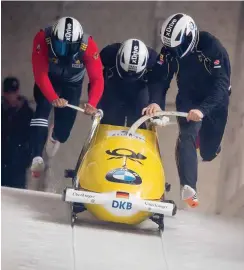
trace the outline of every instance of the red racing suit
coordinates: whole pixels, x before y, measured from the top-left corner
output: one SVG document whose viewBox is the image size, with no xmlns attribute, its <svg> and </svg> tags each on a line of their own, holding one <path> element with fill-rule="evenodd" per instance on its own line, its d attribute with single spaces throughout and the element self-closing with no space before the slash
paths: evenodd
<svg viewBox="0 0 244 270">
<path fill-rule="evenodd" d="M 102 62 L 101 61 L 97 45 L 91 36 L 87 36 L 87 44 L 82 43 L 80 49 L 82 53 L 77 58 L 73 58 L 71 62 L 67 62 L 66 66 L 62 66 L 58 59 L 52 50 L 50 39 L 47 35 L 47 31 L 46 30 L 40 30 L 35 36 L 33 41 L 32 62 L 33 73 L 35 82 L 42 92 L 43 94 L 50 103 L 56 99 L 59 98 L 52 84 L 52 79 L 53 73 L 57 80 L 64 80 L 65 76 L 69 78 L 68 82 L 72 83 L 72 78 L 77 78 L 77 74 L 73 77 L 72 71 L 74 74 L 76 68 L 81 69 L 77 72 L 84 70 L 83 75 L 78 79 L 83 79 L 86 69 L 89 79 L 90 86 L 88 94 L 88 103 L 93 106 L 96 107 L 103 93 L 104 83 Z M 56 72 L 56 70 L 62 70 L 62 72 Z M 50 30 L 50 27 L 46 29 Z"/>
</svg>

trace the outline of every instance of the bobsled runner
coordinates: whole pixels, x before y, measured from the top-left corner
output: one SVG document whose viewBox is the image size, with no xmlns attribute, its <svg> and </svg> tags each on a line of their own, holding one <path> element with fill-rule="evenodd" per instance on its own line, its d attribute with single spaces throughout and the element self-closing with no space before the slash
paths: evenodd
<svg viewBox="0 0 244 270">
<path fill-rule="evenodd" d="M 134 224 L 138 224 L 149 218 L 157 224 L 162 231 L 164 228 L 164 216 L 175 216 L 177 208 L 174 202 L 170 200 L 164 200 L 164 194 L 170 187 L 165 180 L 164 168 L 159 148 L 156 127 L 149 121 L 152 117 L 144 116 L 138 120 L 130 127 L 99 124 L 103 116 L 103 112 L 100 109 L 94 117 L 91 129 L 82 149 L 75 168 L 65 170 L 65 178 L 72 178 L 72 187 L 65 187 L 63 194 L 63 200 L 67 202 L 71 203 L 71 224 L 74 225 L 78 213 L 88 211 L 99 220 L 107 221 L 117 223 Z M 176 116 L 187 117 L 186 113 L 162 111 L 155 113 L 153 117 L 171 116 Z M 144 123 L 146 123 L 147 129 L 142 129 L 138 128 Z"/>
</svg>

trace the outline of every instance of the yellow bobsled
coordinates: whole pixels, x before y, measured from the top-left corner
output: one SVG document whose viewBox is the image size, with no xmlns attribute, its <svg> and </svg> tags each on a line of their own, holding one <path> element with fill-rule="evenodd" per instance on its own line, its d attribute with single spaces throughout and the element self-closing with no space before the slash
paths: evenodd
<svg viewBox="0 0 244 270">
<path fill-rule="evenodd" d="M 173 201 L 166 201 L 162 200 L 166 186 L 163 163 L 160 154 L 156 129 L 153 125 L 148 125 L 148 129 L 138 129 L 139 125 L 149 119 L 149 117 L 143 117 L 136 122 L 131 128 L 120 126 L 116 126 L 101 124 L 102 112 L 100 112 L 94 117 L 91 129 L 74 170 L 66 170 L 66 177 L 73 178 L 73 187 L 64 189 L 63 199 L 67 202 L 72 203 L 72 226 L 77 218 L 77 213 L 87 210 L 98 219 L 117 223 L 138 224 L 149 218 L 158 224 L 160 229 L 163 229 L 163 219 L 164 215 L 174 216 L 176 212 L 176 206 Z M 166 115 L 161 113 L 157 113 L 157 115 Z"/>
</svg>

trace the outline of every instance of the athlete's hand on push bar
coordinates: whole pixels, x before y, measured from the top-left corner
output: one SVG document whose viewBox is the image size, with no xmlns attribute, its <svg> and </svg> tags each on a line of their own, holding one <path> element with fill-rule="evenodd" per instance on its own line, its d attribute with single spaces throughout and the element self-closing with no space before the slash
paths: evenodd
<svg viewBox="0 0 244 270">
<path fill-rule="evenodd" d="M 196 109 L 191 109 L 193 110 L 190 110 L 188 114 L 187 119 L 188 123 L 190 121 L 196 121 L 194 122 L 202 121 L 202 120 L 204 116 L 202 112 L 200 110 Z"/>
<path fill-rule="evenodd" d="M 66 106 L 68 103 L 68 101 L 62 98 L 57 98 L 59 99 L 55 99 L 52 103 L 53 106 L 56 107 L 61 108 L 66 107 Z"/>
<path fill-rule="evenodd" d="M 162 111 L 159 105 L 155 103 L 152 103 L 150 104 L 145 108 L 142 110 L 142 115 L 148 115 L 150 116 L 157 112 Z"/>
<path fill-rule="evenodd" d="M 87 102 L 84 106 L 84 113 L 88 115 L 94 115 L 98 110 L 94 107 L 88 103 Z"/>
</svg>

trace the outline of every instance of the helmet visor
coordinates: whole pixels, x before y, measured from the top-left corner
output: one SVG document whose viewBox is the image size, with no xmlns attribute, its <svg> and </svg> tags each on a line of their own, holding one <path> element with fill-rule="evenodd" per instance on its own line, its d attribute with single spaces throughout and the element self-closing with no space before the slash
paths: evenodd
<svg viewBox="0 0 244 270">
<path fill-rule="evenodd" d="M 131 82 L 136 81 L 141 78 L 145 71 L 145 69 L 140 72 L 130 71 L 125 71 L 120 65 L 116 65 L 117 70 L 119 75 L 123 80 L 127 82 Z"/>
<path fill-rule="evenodd" d="M 189 45 L 190 47 L 191 43 L 193 48 L 194 45 L 192 41 L 193 41 L 193 39 L 191 32 L 188 36 L 184 35 L 182 39 L 182 41 L 180 45 L 175 47 L 166 47 L 166 48 L 170 53 L 172 56 L 180 58 L 185 54 L 188 49 L 190 52 L 192 48 L 189 50 Z"/>
<path fill-rule="evenodd" d="M 62 41 L 55 38 L 53 38 L 52 41 L 52 46 L 54 51 L 57 56 L 63 57 L 67 57 L 75 55 L 79 50 L 81 43 L 82 42 L 72 42 Z"/>
</svg>

